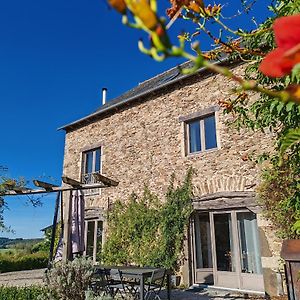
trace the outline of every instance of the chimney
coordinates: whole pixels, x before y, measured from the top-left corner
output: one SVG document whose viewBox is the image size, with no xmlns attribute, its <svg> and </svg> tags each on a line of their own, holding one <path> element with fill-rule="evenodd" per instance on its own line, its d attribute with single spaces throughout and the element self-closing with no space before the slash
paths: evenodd
<svg viewBox="0 0 300 300">
<path fill-rule="evenodd" d="M 102 104 L 103 106 L 106 102 L 107 90 L 107 88 L 102 88 Z"/>
</svg>

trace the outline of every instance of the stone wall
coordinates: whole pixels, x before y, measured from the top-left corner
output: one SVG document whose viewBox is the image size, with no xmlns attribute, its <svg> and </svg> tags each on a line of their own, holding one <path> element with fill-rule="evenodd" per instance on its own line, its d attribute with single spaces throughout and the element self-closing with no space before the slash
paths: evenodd
<svg viewBox="0 0 300 300">
<path fill-rule="evenodd" d="M 259 180 L 257 165 L 244 157 L 253 152 L 260 153 L 270 149 L 272 137 L 266 134 L 249 132 L 245 130 L 237 131 L 226 124 L 231 119 L 231 115 L 224 115 L 221 110 L 216 112 L 217 134 L 220 149 L 208 151 L 193 155 L 185 156 L 184 125 L 178 118 L 217 105 L 219 100 L 226 99 L 230 91 L 234 87 L 233 83 L 219 75 L 214 75 L 204 78 L 194 77 L 177 84 L 154 95 L 150 95 L 147 99 L 127 106 L 103 117 L 97 121 L 66 134 L 64 165 L 64 175 L 76 179 L 80 179 L 82 149 L 93 148 L 101 144 L 102 150 L 102 174 L 119 181 L 119 186 L 102 190 L 100 196 L 91 197 L 87 198 L 87 206 L 108 208 L 109 203 L 117 199 L 125 201 L 132 192 L 141 193 L 145 184 L 162 198 L 166 191 L 172 172 L 179 179 L 183 179 L 190 166 L 197 170 L 193 180 L 195 192 L 201 195 L 205 192 L 209 193 L 209 186 L 205 187 L 205 182 L 210 182 L 220 190 L 225 189 L 227 178 L 237 178 L 235 185 L 244 190 L 253 191 Z M 262 260 L 273 273 L 278 267 L 278 249 L 272 252 L 271 259 Z M 274 244 L 274 240 L 267 232 L 268 244 Z M 243 67 L 235 67 L 235 73 L 242 73 Z M 265 233 L 270 227 L 261 225 Z M 223 188 L 220 182 L 225 182 Z"/>
<path fill-rule="evenodd" d="M 225 124 L 232 117 L 223 115 L 222 111 L 217 111 L 217 126 L 219 145 L 219 150 L 211 150 L 195 155 L 184 156 L 184 144 L 183 123 L 179 121 L 179 117 L 203 110 L 208 107 L 217 105 L 218 101 L 226 98 L 233 84 L 219 75 L 215 75 L 208 78 L 195 82 L 191 80 L 165 91 L 160 95 L 155 95 L 148 101 L 129 106 L 75 131 L 68 132 L 66 136 L 64 166 L 64 175 L 80 180 L 81 160 L 81 150 L 101 144 L 103 153 L 102 160 L 102 173 L 120 182 L 119 186 L 102 191 L 100 198 L 91 199 L 89 206 L 104 206 L 108 199 L 121 199 L 125 201 L 132 191 L 141 192 L 145 184 L 162 196 L 166 190 L 171 174 L 175 172 L 179 179 L 183 178 L 187 170 L 191 165 L 197 172 L 194 181 L 195 185 L 201 184 L 203 179 L 218 178 L 223 179 L 231 175 L 247 178 L 250 183 L 257 182 L 257 169 L 255 163 L 243 160 L 244 156 L 256 150 L 259 154 L 269 147 L 269 138 L 265 134 L 242 131 L 238 132 Z M 236 71 L 241 71 L 239 66 Z"/>
</svg>

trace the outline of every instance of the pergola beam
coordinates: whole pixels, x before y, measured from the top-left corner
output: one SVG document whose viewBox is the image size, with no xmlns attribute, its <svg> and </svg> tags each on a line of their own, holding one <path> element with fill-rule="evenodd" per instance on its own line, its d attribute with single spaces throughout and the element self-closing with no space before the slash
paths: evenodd
<svg viewBox="0 0 300 300">
<path fill-rule="evenodd" d="M 100 174 L 94 174 L 94 177 L 97 183 L 88 184 L 84 184 L 78 181 L 63 175 L 62 179 L 66 186 L 57 186 L 50 183 L 44 182 L 37 180 L 33 180 L 34 185 L 42 189 L 32 189 L 24 187 L 8 186 L 8 191 L 1 196 L 31 195 L 47 193 L 60 192 L 75 190 L 81 190 L 101 188 L 106 188 L 112 186 L 117 186 L 119 183 L 111 179 Z"/>
<path fill-rule="evenodd" d="M 79 186 L 74 187 L 70 186 L 62 187 L 54 187 L 50 190 L 48 191 L 44 189 L 24 190 L 17 191 L 15 190 L 8 191 L 2 196 L 7 196 L 26 195 L 39 194 L 46 193 L 50 193 L 62 191 L 78 190 L 82 190 L 100 188 L 104 188 L 109 187 L 101 183 L 97 183 L 95 184 L 87 184 Z"/>
<path fill-rule="evenodd" d="M 53 184 L 37 180 L 33 180 L 33 182 L 36 187 L 40 187 L 46 190 L 47 191 L 51 191 L 54 187 L 58 187 L 57 185 L 53 185 Z"/>
<path fill-rule="evenodd" d="M 118 182 L 111 179 L 99 173 L 94 173 L 93 176 L 98 183 L 99 181 L 108 186 L 118 186 L 119 183 Z"/>
<path fill-rule="evenodd" d="M 83 183 L 73 179 L 66 176 L 62 176 L 62 181 L 66 184 L 70 185 L 75 188 L 81 186 L 82 186 Z"/>
</svg>

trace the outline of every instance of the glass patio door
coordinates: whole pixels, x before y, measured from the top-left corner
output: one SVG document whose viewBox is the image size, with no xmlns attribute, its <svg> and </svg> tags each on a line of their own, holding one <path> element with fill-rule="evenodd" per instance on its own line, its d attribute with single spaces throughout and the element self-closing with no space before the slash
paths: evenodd
<svg viewBox="0 0 300 300">
<path fill-rule="evenodd" d="M 194 279 L 195 283 L 206 283 L 221 287 L 242 289 L 245 290 L 264 291 L 263 277 L 262 272 L 256 215 L 249 211 L 244 211 L 235 211 L 196 213 L 194 220 L 194 236 L 193 240 L 194 254 Z"/>
<path fill-rule="evenodd" d="M 239 247 L 241 272 L 240 279 L 241 288 L 246 289 L 264 291 L 264 288 L 260 252 L 259 239 L 257 227 L 257 222 L 255 214 L 251 212 L 237 212 L 237 223 L 239 239 Z"/>
<path fill-rule="evenodd" d="M 194 235 L 193 246 L 195 250 L 194 253 L 194 265 L 195 273 L 194 271 L 195 282 L 199 282 L 207 284 L 213 284 L 213 270 L 212 257 L 211 238 L 211 234 L 210 217 L 208 212 L 204 213 L 198 214 L 195 215 L 193 227 L 194 227 Z"/>
<path fill-rule="evenodd" d="M 237 269 L 238 264 L 237 253 L 236 244 L 237 246 L 237 237 L 236 231 L 233 225 L 235 221 L 235 215 L 231 212 L 227 213 L 212 213 L 212 228 L 213 242 L 212 246 L 214 249 L 213 261 L 214 267 L 214 273 L 215 285 L 218 286 L 232 288 L 239 288 L 239 275 Z"/>
</svg>

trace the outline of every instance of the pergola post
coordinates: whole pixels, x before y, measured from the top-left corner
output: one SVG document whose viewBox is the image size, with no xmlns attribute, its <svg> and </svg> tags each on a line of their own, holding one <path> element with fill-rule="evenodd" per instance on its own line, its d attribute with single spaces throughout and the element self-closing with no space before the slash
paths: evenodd
<svg viewBox="0 0 300 300">
<path fill-rule="evenodd" d="M 64 219 L 63 228 L 63 253 L 62 258 L 63 262 L 67 262 L 71 257 L 70 258 L 71 250 L 71 243 L 70 245 L 71 237 L 71 220 L 72 204 L 72 200 L 71 195 L 72 191 L 65 191 L 64 194 L 65 203 L 64 208 L 64 216 L 63 221 Z"/>
</svg>

